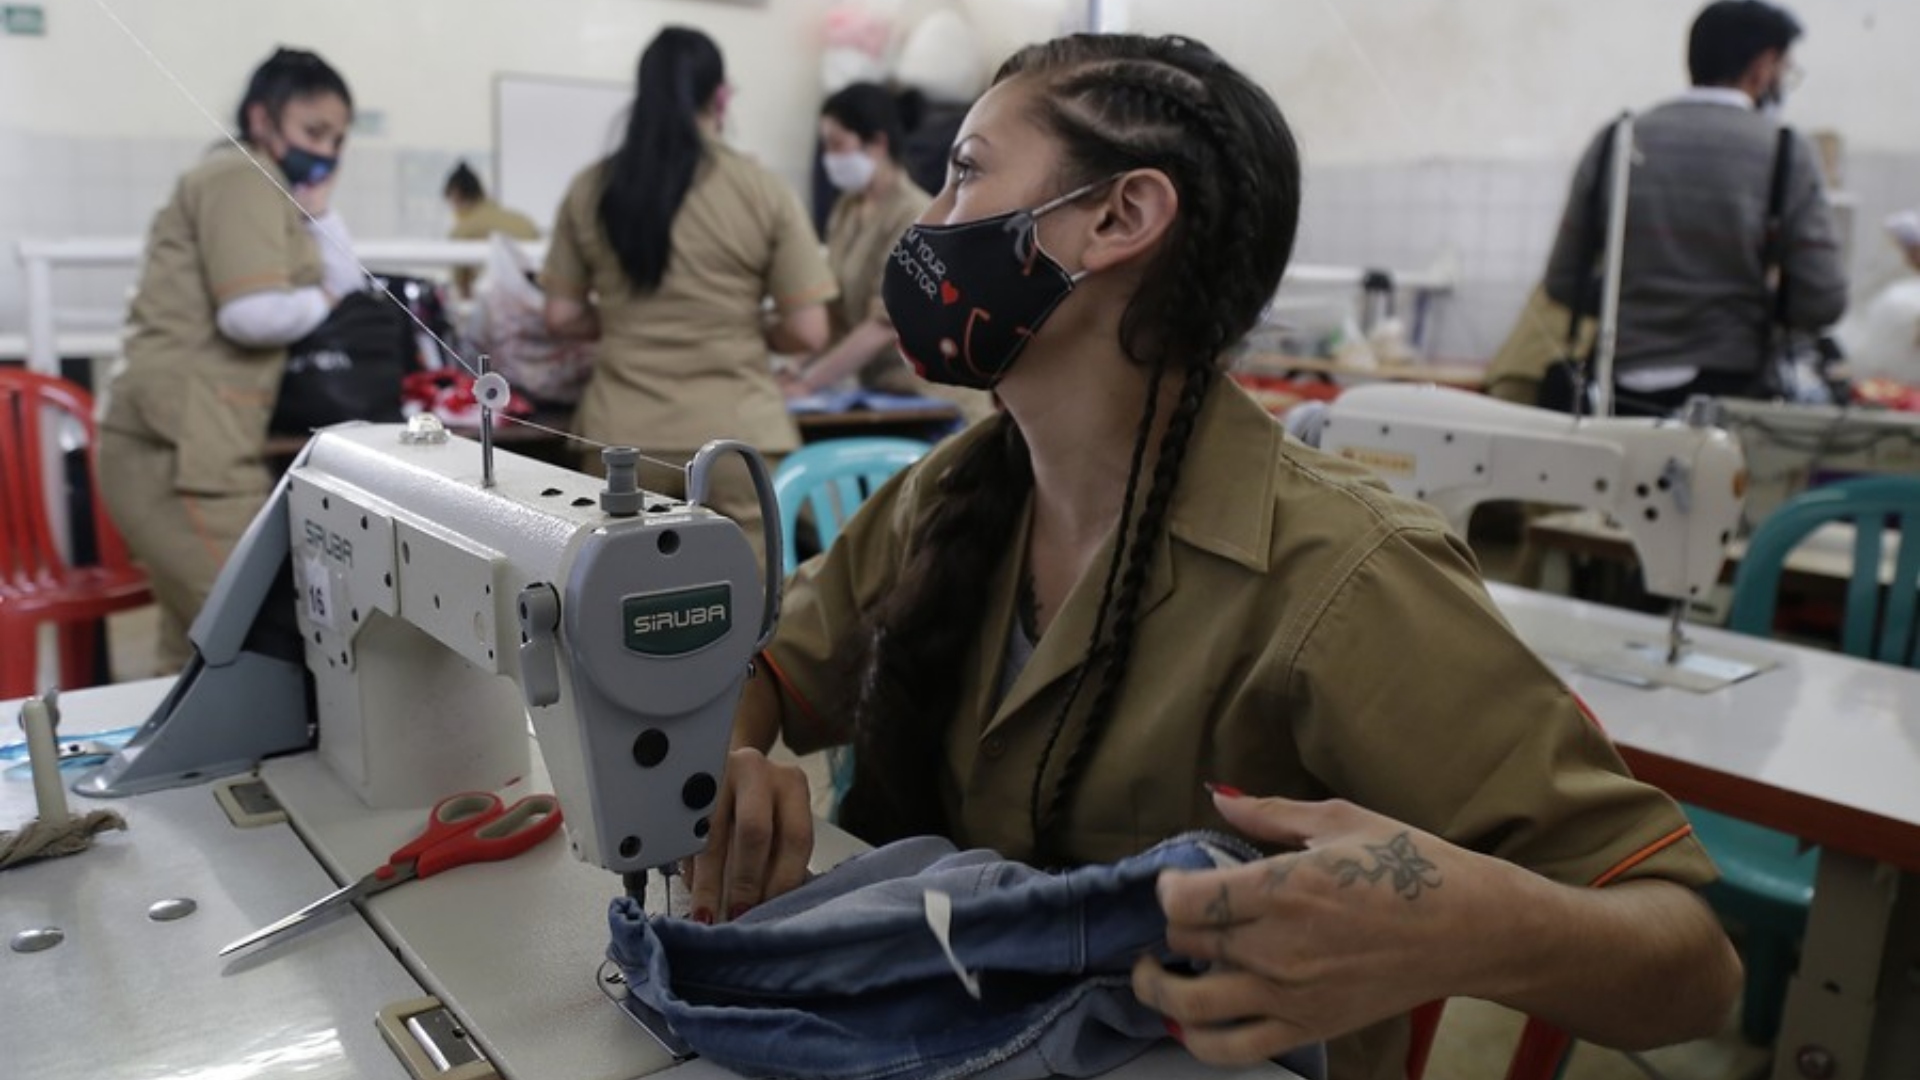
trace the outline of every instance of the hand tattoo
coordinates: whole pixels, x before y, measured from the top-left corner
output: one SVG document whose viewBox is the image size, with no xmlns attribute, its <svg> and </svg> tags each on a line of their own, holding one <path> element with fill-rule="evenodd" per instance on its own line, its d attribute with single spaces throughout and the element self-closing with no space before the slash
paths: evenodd
<svg viewBox="0 0 1920 1080">
<path fill-rule="evenodd" d="M 1226 886 L 1222 885 L 1217 896 L 1208 903 L 1204 913 L 1209 923 L 1216 928 L 1224 928 L 1230 926 L 1233 921 L 1229 891 Z"/>
<path fill-rule="evenodd" d="M 1423 890 L 1441 887 L 1441 877 L 1438 866 L 1417 852 L 1409 833 L 1402 832 L 1384 845 L 1364 845 L 1372 860 L 1371 866 L 1350 858 L 1335 860 L 1326 868 L 1336 876 L 1340 886 L 1345 887 L 1362 880 L 1372 884 L 1389 877 L 1393 890 L 1407 900 L 1417 899 Z"/>
<path fill-rule="evenodd" d="M 1292 859 L 1268 862 L 1260 887 L 1261 893 L 1269 895 L 1278 891 L 1284 886 L 1298 864 Z"/>
</svg>

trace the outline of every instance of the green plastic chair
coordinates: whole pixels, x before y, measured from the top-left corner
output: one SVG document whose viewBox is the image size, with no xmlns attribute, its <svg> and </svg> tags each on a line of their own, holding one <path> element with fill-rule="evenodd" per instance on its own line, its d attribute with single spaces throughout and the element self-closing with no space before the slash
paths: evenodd
<svg viewBox="0 0 1920 1080">
<path fill-rule="evenodd" d="M 1736 575 L 1729 627 L 1756 636 L 1772 636 L 1780 576 L 1787 556 L 1819 527 L 1834 521 L 1854 524 L 1853 572 L 1847 590 L 1842 647 L 1851 656 L 1920 668 L 1920 634 L 1916 634 L 1916 594 L 1920 594 L 1920 477 L 1876 477 L 1844 481 L 1808 491 L 1787 501 L 1754 531 Z M 1818 851 L 1790 835 L 1692 806 L 1686 808 L 1696 834 L 1719 866 L 1723 878 L 1706 892 L 1719 914 L 1747 929 L 1744 956 L 1747 971 L 1741 1025 L 1743 1036 L 1758 1045 L 1772 1041 L 1778 1032 L 1787 989 L 1813 894 Z M 1891 524 L 1902 536 L 1890 585 L 1881 586 L 1883 530 Z"/>
<path fill-rule="evenodd" d="M 890 478 L 921 458 L 930 450 L 929 444 L 909 439 L 882 437 L 857 437 L 814 442 L 785 457 L 775 471 L 773 482 L 781 520 L 784 574 L 791 575 L 799 564 L 795 534 L 802 507 L 808 507 L 821 549 L 828 550 L 862 503 Z M 851 750 L 840 746 L 828 752 L 833 788 L 834 814 L 852 782 L 853 762 Z"/>
</svg>

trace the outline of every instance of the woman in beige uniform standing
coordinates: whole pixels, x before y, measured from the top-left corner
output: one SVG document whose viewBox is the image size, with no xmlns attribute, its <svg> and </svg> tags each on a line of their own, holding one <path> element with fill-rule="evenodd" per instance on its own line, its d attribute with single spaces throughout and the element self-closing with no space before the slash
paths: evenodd
<svg viewBox="0 0 1920 1080">
<path fill-rule="evenodd" d="M 770 463 L 798 446 L 798 433 L 772 371 L 769 352 L 812 353 L 825 344 L 829 323 L 824 305 L 838 292 L 797 195 L 772 173 L 719 141 L 728 93 L 721 54 L 709 37 L 692 29 L 668 27 L 641 54 L 637 94 L 624 142 L 612 156 L 582 172 L 572 183 L 559 210 L 544 270 L 547 327 L 557 336 L 598 340 L 595 364 L 574 420 L 577 433 L 596 442 L 635 446 L 651 457 L 682 464 L 710 438 L 744 439 L 767 455 Z M 762 516 L 744 468 L 729 460 L 717 471 L 712 506 L 739 522 L 758 551 Z M 680 471 L 642 465 L 642 486 L 678 497 L 684 480 Z M 586 455 L 586 468 L 599 470 L 598 452 Z"/>
<path fill-rule="evenodd" d="M 991 397 L 983 391 L 934 385 L 916 376 L 900 355 L 879 295 L 883 268 L 897 240 L 933 199 L 914 183 L 901 163 L 905 131 L 895 97 L 878 84 L 856 83 L 836 92 L 823 104 L 819 123 L 825 173 L 841 194 L 829 216 L 826 232 L 828 263 L 840 286 L 840 298 L 829 306 L 831 345 L 784 383 L 791 397 L 816 393 L 856 374 L 861 386 L 893 394 L 938 396 L 956 403 L 969 423 L 992 412 Z"/>
<path fill-rule="evenodd" d="M 223 145 L 183 176 L 151 227 L 139 284 L 130 312 L 125 364 L 112 383 L 102 428 L 98 473 L 110 515 L 149 574 L 162 616 L 158 661 L 164 670 L 176 670 L 192 656 L 186 635 L 227 557 L 264 502 L 271 482 L 262 462 L 267 430 L 290 345 L 319 326 L 340 297 L 363 285 L 344 225 L 329 204 L 352 113 L 352 98 L 340 74 L 312 52 L 280 49 L 254 72 L 238 111 L 237 131 L 246 151 Z M 282 175 L 262 175 L 260 164 Z"/>
<path fill-rule="evenodd" d="M 930 379 L 995 389 L 1004 410 L 937 447 L 871 497 L 832 548 L 791 575 L 778 631 L 744 693 L 721 797 L 690 885 L 694 918 L 723 919 L 804 880 L 813 833 L 798 774 L 760 755 L 778 731 L 798 750 L 851 741 L 857 768 L 839 822 L 871 843 L 928 833 L 1046 867 L 1113 862 L 1187 829 L 1235 829 L 1266 846 L 1272 857 L 1231 869 L 1160 876 L 1170 949 L 1204 964 L 1198 973 L 1141 958 L 1132 986 L 1198 1058 L 1248 1063 L 1327 1039 L 1334 1080 L 1405 1078 L 1411 1007 L 1450 995 L 1491 999 L 1608 1046 L 1646 1047 L 1718 1031 L 1738 989 L 1738 960 L 1697 888 L 1714 870 L 1673 800 L 1634 779 L 1576 700 L 1503 621 L 1464 544 L 1430 508 L 1392 496 L 1364 467 L 1295 443 L 1221 368 L 1279 286 L 1297 231 L 1301 169 L 1292 135 L 1268 94 L 1201 45 L 1185 40 L 1090 34 L 1021 50 L 971 110 L 953 149 L 948 184 L 898 246 L 881 289 L 904 352 Z"/>
</svg>

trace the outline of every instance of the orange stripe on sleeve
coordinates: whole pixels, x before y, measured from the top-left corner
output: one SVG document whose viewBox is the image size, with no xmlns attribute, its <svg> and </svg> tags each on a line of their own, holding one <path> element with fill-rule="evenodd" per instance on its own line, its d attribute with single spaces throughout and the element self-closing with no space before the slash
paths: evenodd
<svg viewBox="0 0 1920 1080">
<path fill-rule="evenodd" d="M 814 732 L 823 735 L 828 734 L 814 709 L 804 696 L 799 692 L 790 679 L 774 660 L 770 651 L 763 650 L 760 654 L 760 658 L 773 675 L 782 692 L 798 706 L 804 718 Z"/>
<path fill-rule="evenodd" d="M 1694 832 L 1691 824 L 1686 824 L 1645 846 L 1624 859 L 1595 879 L 1590 887 L 1597 888 L 1602 887 L 1612 882 L 1628 871 Z"/>
</svg>

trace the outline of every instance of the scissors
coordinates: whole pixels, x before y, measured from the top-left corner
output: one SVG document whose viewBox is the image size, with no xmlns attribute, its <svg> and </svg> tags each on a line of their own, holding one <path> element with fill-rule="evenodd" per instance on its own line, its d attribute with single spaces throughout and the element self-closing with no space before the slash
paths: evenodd
<svg viewBox="0 0 1920 1080">
<path fill-rule="evenodd" d="M 496 794 L 464 791 L 439 800 L 430 812 L 425 830 L 407 844 L 394 851 L 387 862 L 362 878 L 220 949 L 221 957 L 299 926 L 319 916 L 410 881 L 425 878 L 470 863 L 508 859 L 532 849 L 557 830 L 563 819 L 557 800 L 549 794 L 528 795 L 508 808 Z"/>
</svg>

